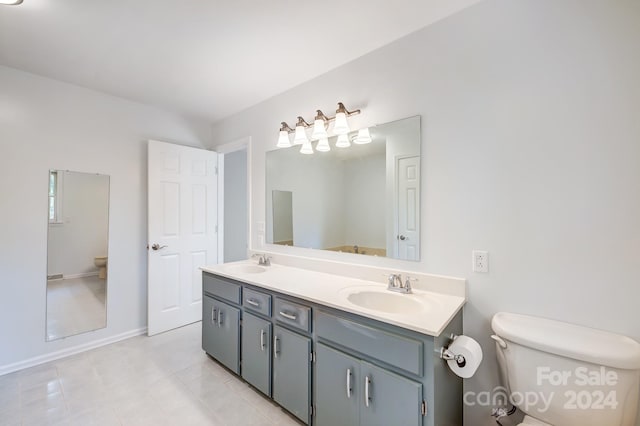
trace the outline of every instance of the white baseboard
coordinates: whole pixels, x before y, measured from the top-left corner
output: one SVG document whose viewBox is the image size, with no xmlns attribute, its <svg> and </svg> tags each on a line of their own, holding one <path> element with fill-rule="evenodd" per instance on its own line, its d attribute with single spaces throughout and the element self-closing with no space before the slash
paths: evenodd
<svg viewBox="0 0 640 426">
<path fill-rule="evenodd" d="M 93 276 L 98 276 L 99 274 L 99 272 L 98 271 L 95 271 L 91 272 L 65 275 L 64 274 L 63 279 L 71 279 L 88 277 Z"/>
<path fill-rule="evenodd" d="M 146 334 L 148 328 L 144 327 L 126 332 L 113 336 L 89 342 L 54 352 L 20 361 L 16 363 L 0 366 L 0 376 L 13 372 L 45 363 L 76 354 L 130 338 L 141 335 Z"/>
</svg>

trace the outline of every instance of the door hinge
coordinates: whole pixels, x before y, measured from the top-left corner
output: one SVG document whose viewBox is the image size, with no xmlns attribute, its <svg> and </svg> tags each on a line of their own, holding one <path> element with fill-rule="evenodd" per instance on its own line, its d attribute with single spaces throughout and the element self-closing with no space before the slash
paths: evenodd
<svg viewBox="0 0 640 426">
<path fill-rule="evenodd" d="M 218 166 L 215 166 L 215 175 L 218 175 L 219 174 L 219 170 Z"/>
<path fill-rule="evenodd" d="M 315 352 L 310 352 L 309 361 L 313 363 L 315 363 L 316 359 Z"/>
<path fill-rule="evenodd" d="M 216 224 L 215 227 L 215 233 L 218 233 L 218 224 Z"/>
<path fill-rule="evenodd" d="M 424 416 L 426 415 L 427 410 L 426 406 L 426 402 L 424 401 L 422 401 L 421 406 L 421 415 Z"/>
<path fill-rule="evenodd" d="M 314 416 L 316 411 L 314 405 L 311 405 L 310 408 L 310 416 Z"/>
</svg>

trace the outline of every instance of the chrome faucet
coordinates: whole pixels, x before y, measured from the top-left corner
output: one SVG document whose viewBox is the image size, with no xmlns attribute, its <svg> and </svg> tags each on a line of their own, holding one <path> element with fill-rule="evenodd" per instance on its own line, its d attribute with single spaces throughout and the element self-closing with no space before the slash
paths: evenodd
<svg viewBox="0 0 640 426">
<path fill-rule="evenodd" d="M 256 253 L 252 255 L 252 258 L 257 257 L 259 258 L 258 263 L 259 265 L 264 266 L 270 266 L 271 264 L 270 259 L 271 261 L 271 257 L 270 257 L 266 254 L 260 254 Z"/>
<path fill-rule="evenodd" d="M 407 277 L 404 283 L 403 282 L 401 274 L 392 274 L 388 275 L 388 285 L 387 289 L 391 291 L 399 292 L 401 293 L 408 294 L 412 293 L 411 281 L 416 281 L 416 278 Z"/>
</svg>

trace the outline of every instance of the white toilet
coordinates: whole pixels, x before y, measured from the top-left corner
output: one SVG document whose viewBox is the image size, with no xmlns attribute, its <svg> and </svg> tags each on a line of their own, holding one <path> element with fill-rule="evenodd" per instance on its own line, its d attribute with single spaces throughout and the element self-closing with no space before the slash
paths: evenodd
<svg viewBox="0 0 640 426">
<path fill-rule="evenodd" d="M 108 257 L 106 256 L 96 256 L 94 259 L 94 263 L 97 268 L 98 266 L 98 273 L 99 271 L 98 277 L 101 279 L 106 279 L 107 277 L 107 263 Z"/>
<path fill-rule="evenodd" d="M 625 336 L 557 321 L 524 315 L 500 312 L 494 315 L 492 320 L 493 338 L 496 342 L 498 362 L 503 383 L 511 396 L 513 403 L 526 415 L 521 426 L 634 426 L 637 414 L 640 389 L 640 343 Z"/>
</svg>

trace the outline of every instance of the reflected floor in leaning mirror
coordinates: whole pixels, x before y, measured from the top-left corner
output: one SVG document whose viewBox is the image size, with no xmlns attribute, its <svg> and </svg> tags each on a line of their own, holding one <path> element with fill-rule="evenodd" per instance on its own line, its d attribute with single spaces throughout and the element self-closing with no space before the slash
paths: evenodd
<svg viewBox="0 0 640 426">
<path fill-rule="evenodd" d="M 47 340 L 53 340 L 72 335 L 106 327 L 106 280 L 95 276 L 77 278 L 52 280 L 47 281 Z"/>
<path fill-rule="evenodd" d="M 277 406 L 269 401 L 207 356 L 201 349 L 201 324 L 197 323 L 151 337 L 140 336 L 0 377 L 0 425 L 203 425 L 246 425 L 283 426 L 299 424 Z"/>
</svg>

